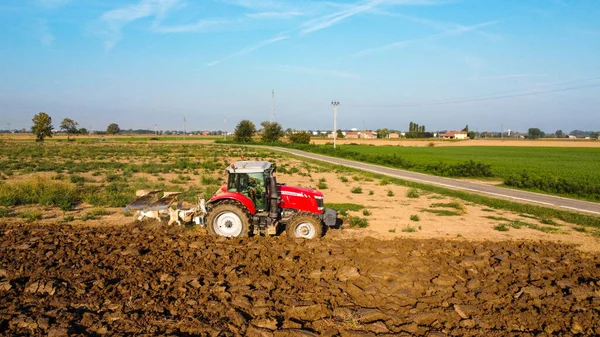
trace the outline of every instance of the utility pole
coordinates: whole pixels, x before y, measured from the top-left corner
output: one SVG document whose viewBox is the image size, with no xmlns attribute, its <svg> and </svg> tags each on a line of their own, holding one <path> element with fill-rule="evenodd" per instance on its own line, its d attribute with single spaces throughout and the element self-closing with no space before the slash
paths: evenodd
<svg viewBox="0 0 600 337">
<path fill-rule="evenodd" d="M 224 119 L 224 141 L 226 141 L 227 133 L 227 121 L 228 120 Z"/>
<path fill-rule="evenodd" d="M 272 96 L 271 113 L 271 122 L 275 122 L 275 94 L 273 89 L 272 92 Z"/>
<path fill-rule="evenodd" d="M 334 149 L 336 149 L 337 128 L 337 109 L 340 103 L 339 101 L 332 101 L 331 103 L 334 108 L 334 128 L 333 133 L 334 145 Z"/>
<path fill-rule="evenodd" d="M 501 124 L 501 140 L 503 140 L 503 124 Z"/>
<path fill-rule="evenodd" d="M 157 136 L 158 135 L 157 130 L 157 124 L 154 125 L 155 131 L 155 136 Z"/>
<path fill-rule="evenodd" d="M 183 120 L 184 124 L 184 140 L 186 137 L 186 120 L 185 116 Z"/>
</svg>

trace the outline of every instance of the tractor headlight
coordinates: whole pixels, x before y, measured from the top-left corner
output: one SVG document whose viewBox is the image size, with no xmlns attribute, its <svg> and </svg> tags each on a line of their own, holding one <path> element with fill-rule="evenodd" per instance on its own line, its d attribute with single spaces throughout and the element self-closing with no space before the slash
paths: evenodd
<svg viewBox="0 0 600 337">
<path fill-rule="evenodd" d="M 315 199 L 317 203 L 318 210 L 320 211 L 324 209 L 324 198 L 321 196 L 316 196 Z"/>
</svg>

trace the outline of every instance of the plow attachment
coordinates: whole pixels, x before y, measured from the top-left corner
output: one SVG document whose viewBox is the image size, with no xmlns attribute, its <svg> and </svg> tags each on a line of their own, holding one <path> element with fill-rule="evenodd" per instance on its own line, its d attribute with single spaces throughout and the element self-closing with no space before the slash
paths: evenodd
<svg viewBox="0 0 600 337">
<path fill-rule="evenodd" d="M 137 199 L 125 208 L 126 211 L 132 210 L 136 211 L 133 219 L 141 221 L 147 218 L 154 219 L 162 221 L 168 217 L 168 225 L 175 223 L 179 225 L 193 221 L 197 224 L 203 225 L 203 219 L 206 212 L 205 203 L 204 199 L 199 198 L 197 206 L 188 209 L 184 209 L 181 202 L 177 203 L 176 207 L 172 207 L 177 200 L 177 197 L 183 192 L 165 192 L 159 197 L 162 190 L 138 190 L 136 193 Z"/>
</svg>

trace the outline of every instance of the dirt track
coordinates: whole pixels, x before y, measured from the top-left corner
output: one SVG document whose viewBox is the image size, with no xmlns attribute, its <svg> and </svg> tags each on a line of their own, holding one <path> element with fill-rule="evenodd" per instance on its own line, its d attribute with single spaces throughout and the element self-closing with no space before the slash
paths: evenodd
<svg viewBox="0 0 600 337">
<path fill-rule="evenodd" d="M 174 335 L 198 335 L 311 336 L 315 333 L 330 336 L 416 335 L 429 336 L 462 335 L 493 336 L 516 335 L 574 334 L 589 335 L 600 334 L 600 258 L 569 247 L 546 243 L 479 243 L 452 241 L 407 239 L 386 241 L 368 239 L 339 241 L 339 232 L 332 231 L 321 241 L 295 242 L 282 237 L 239 240 L 218 239 L 178 227 L 166 228 L 157 223 L 116 227 L 93 227 L 0 225 L 0 334 L 5 335 Z"/>
</svg>

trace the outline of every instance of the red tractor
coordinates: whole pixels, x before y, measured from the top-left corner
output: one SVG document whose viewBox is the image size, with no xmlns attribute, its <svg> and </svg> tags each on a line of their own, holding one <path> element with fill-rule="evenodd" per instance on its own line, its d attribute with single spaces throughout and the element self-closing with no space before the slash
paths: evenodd
<svg viewBox="0 0 600 337">
<path fill-rule="evenodd" d="M 274 175 L 276 165 L 263 161 L 236 161 L 227 168 L 228 180 L 206 203 L 200 199 L 198 206 L 191 209 L 170 209 L 171 203 L 175 200 L 176 194 L 168 193 L 157 201 L 151 197 L 160 191 L 140 191 L 141 197 L 129 206 L 128 209 L 139 209 L 135 219 L 147 217 L 160 219 L 161 214 L 169 214 L 171 219 L 168 223 L 194 222 L 205 225 L 210 234 L 228 237 L 243 237 L 253 234 L 278 234 L 285 230 L 290 237 L 311 239 L 322 237 L 324 227 L 335 227 L 337 223 L 337 212 L 332 209 L 324 209 L 323 193 L 312 189 L 278 184 Z"/>
</svg>

